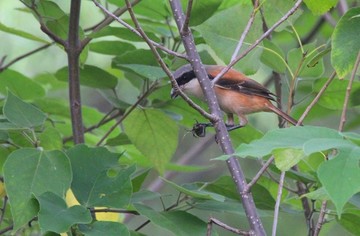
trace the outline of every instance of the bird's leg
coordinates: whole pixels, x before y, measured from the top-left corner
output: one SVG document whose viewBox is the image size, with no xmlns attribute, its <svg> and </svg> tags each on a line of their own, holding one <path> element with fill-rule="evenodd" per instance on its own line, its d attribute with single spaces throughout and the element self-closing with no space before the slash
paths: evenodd
<svg viewBox="0 0 360 236">
<path fill-rule="evenodd" d="M 228 115 L 227 113 L 227 122 L 225 124 L 228 132 L 229 132 L 236 129 L 243 127 L 243 125 L 242 124 L 236 125 L 235 126 L 233 114 L 229 113 Z"/>
</svg>

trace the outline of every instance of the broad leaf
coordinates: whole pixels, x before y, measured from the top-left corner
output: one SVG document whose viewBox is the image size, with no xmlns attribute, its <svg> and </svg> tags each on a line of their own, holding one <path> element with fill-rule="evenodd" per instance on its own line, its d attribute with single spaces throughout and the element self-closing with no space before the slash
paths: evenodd
<svg viewBox="0 0 360 236">
<path fill-rule="evenodd" d="M 38 202 L 39 200 L 40 209 L 38 218 L 41 231 L 44 233 L 48 231 L 59 233 L 67 232 L 71 226 L 76 224 L 83 223 L 90 223 L 92 220 L 92 218 L 89 210 L 82 206 L 76 205 L 69 208 L 67 206 L 65 200 L 61 197 L 51 192 L 46 192 L 37 197 Z"/>
<path fill-rule="evenodd" d="M 206 1 L 196 0 L 194 1 L 193 1 L 191 14 L 190 21 L 190 26 L 194 26 L 199 25 L 212 16 L 217 10 L 223 1 L 221 0 L 208 0 Z M 181 1 L 183 8 L 183 10 L 186 11 L 188 2 L 187 0 L 183 0 Z"/>
<path fill-rule="evenodd" d="M 280 73 L 284 73 L 286 69 L 286 66 L 285 55 L 281 48 L 273 42 L 268 40 L 263 40 L 264 49 L 260 59 L 263 63 L 271 68 L 275 71 Z"/>
<path fill-rule="evenodd" d="M 45 91 L 44 89 L 39 83 L 35 82 L 29 78 L 22 74 L 16 71 L 9 69 L 6 70 L 1 72 L 0 75 L 0 92 L 4 94 L 5 95 L 7 91 L 8 90 L 9 90 L 17 96 L 22 99 L 26 100 L 30 99 L 41 98 L 45 96 Z"/>
<path fill-rule="evenodd" d="M 166 182 L 172 186 L 180 192 L 184 193 L 185 194 L 194 198 L 198 198 L 201 199 L 221 201 L 221 202 L 225 201 L 225 197 L 221 195 L 207 191 L 202 190 L 199 188 L 193 188 L 196 186 L 190 185 L 186 185 L 180 186 L 176 184 L 175 183 L 165 179 L 162 179 Z"/>
<path fill-rule="evenodd" d="M 345 96 L 345 92 L 347 88 L 349 81 L 347 80 L 333 80 L 324 93 L 319 99 L 318 104 L 329 109 L 334 110 L 334 109 L 338 110 L 343 109 Z M 356 81 L 353 81 L 352 88 L 349 99 L 349 107 L 352 107 L 360 105 L 360 82 Z M 314 92 L 318 93 L 328 79 L 320 79 L 315 81 L 313 88 Z"/>
<path fill-rule="evenodd" d="M 14 228 L 15 230 L 27 223 L 38 213 L 38 205 L 34 197 L 34 194 L 36 198 L 45 192 L 51 192 L 59 196 L 63 197 L 70 186 L 72 175 L 69 161 L 66 155 L 59 151 L 47 151 L 43 152 L 39 150 L 26 148 L 28 149 L 20 149 L 11 153 L 4 165 L 4 177 L 6 185 L 6 191 L 8 195 L 10 203 L 12 215 L 14 220 Z"/>
<path fill-rule="evenodd" d="M 300 48 L 296 48 L 289 51 L 287 56 L 288 64 L 293 74 L 297 71 L 299 71 L 298 73 L 298 77 L 311 77 L 309 78 L 319 77 L 323 74 L 324 70 L 324 65 L 323 60 L 320 60 L 315 66 L 311 67 L 307 66 L 313 57 L 317 52 L 313 50 L 315 49 L 315 44 L 308 44 L 310 45 L 306 45 L 302 48 L 304 49 L 304 53 L 302 52 Z"/>
<path fill-rule="evenodd" d="M 359 18 L 360 11 L 360 7 L 356 8 L 353 8 L 344 14 L 336 26 L 332 36 L 332 41 L 331 62 L 337 73 L 340 78 L 345 77 L 353 68 L 358 54 L 360 50 L 360 46 L 358 38 L 360 34 L 360 16 Z"/>
<path fill-rule="evenodd" d="M 106 71 L 98 67 L 90 65 L 84 65 L 82 69 L 80 69 L 80 81 L 81 85 L 83 85 L 94 88 L 105 89 L 112 89 L 116 87 L 117 83 L 117 78 L 113 75 Z M 59 80 L 64 81 L 68 81 L 68 67 L 63 67 L 57 71 L 55 75 Z"/>
<path fill-rule="evenodd" d="M 307 6 L 312 12 L 313 14 L 320 15 L 325 13 L 328 11 L 337 4 L 338 0 L 328 0 L 324 1 L 314 0 L 304 0 L 304 1 Z"/>
<path fill-rule="evenodd" d="M 98 221 L 96 221 L 89 225 L 79 225 L 79 230 L 86 236 L 96 236 L 100 235 L 113 236 L 120 236 L 118 235 L 125 236 L 130 236 L 130 235 L 129 231 L 125 225 L 120 223 L 114 222 Z"/>
<path fill-rule="evenodd" d="M 101 41 L 97 42 L 94 42 L 90 44 L 90 49 L 91 51 L 103 54 L 110 55 L 120 55 L 126 52 L 127 51 L 131 51 L 136 49 L 136 47 L 129 43 L 127 43 L 119 41 Z"/>
<path fill-rule="evenodd" d="M 124 122 L 124 125 L 126 133 L 132 142 L 153 164 L 156 169 L 162 174 L 164 171 L 166 166 L 176 149 L 178 141 L 178 128 L 175 122 L 162 112 L 154 109 L 136 109 L 130 114 Z"/>
<path fill-rule="evenodd" d="M 147 206 L 138 204 L 134 204 L 135 208 L 140 212 L 140 214 L 148 218 L 152 223 L 165 229 L 173 235 L 180 236 L 185 235 L 183 236 L 194 235 L 205 235 L 207 227 L 206 228 L 206 223 L 195 216 L 184 211 L 158 212 Z M 211 235 L 216 235 L 215 233 Z"/>
<path fill-rule="evenodd" d="M 8 90 L 8 95 L 3 108 L 3 112 L 6 118 L 12 123 L 19 127 L 31 128 L 42 125 L 45 121 L 47 115 L 34 106 L 30 104 L 23 101 Z"/>
<path fill-rule="evenodd" d="M 78 201 L 83 205 L 87 207 L 113 207 L 120 208 L 124 207 L 129 203 L 132 191 L 130 176 L 135 170 L 134 166 L 127 168 L 120 167 L 118 163 L 119 154 L 109 152 L 106 148 L 90 148 L 84 145 L 78 145 L 68 150 L 68 155 L 70 159 L 73 172 L 73 179 L 71 188 Z"/>
<path fill-rule="evenodd" d="M 44 43 L 48 43 L 49 42 L 45 40 L 29 33 L 24 31 L 12 28 L 5 25 L 1 23 L 0 24 L 0 31 L 1 31 L 16 35 L 20 37 L 35 41 Z"/>
<path fill-rule="evenodd" d="M 341 149 L 336 157 L 330 160 L 325 162 L 319 167 L 318 174 L 320 181 L 323 185 L 330 197 L 336 207 L 336 210 L 339 216 L 340 215 L 346 202 L 356 193 L 360 192 L 360 169 L 359 165 L 360 155 L 360 147 L 350 147 Z"/>
</svg>

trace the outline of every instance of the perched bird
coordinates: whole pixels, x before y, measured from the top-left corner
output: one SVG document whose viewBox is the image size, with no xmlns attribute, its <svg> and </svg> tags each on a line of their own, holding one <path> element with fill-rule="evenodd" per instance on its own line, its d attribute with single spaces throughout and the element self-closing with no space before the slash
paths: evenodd
<svg viewBox="0 0 360 236">
<path fill-rule="evenodd" d="M 276 95 L 270 92 L 269 90 L 259 83 L 247 77 L 243 74 L 233 69 L 231 69 L 215 83 L 214 90 L 221 110 L 226 113 L 228 118 L 227 125 L 232 131 L 231 127 L 235 127 L 233 114 L 238 115 L 240 123 L 236 128 L 245 126 L 248 121 L 246 117 L 247 114 L 263 111 L 268 112 L 273 112 L 294 125 L 296 125 L 297 121 L 271 103 L 271 101 L 275 101 Z M 204 100 L 204 95 L 194 72 L 190 64 L 188 64 L 181 67 L 177 70 L 173 74 L 181 90 L 188 95 L 197 97 Z M 212 80 L 220 73 L 224 66 L 212 65 L 204 65 L 210 80 Z M 171 94 L 171 98 L 177 98 L 178 94 L 173 88 Z"/>
</svg>

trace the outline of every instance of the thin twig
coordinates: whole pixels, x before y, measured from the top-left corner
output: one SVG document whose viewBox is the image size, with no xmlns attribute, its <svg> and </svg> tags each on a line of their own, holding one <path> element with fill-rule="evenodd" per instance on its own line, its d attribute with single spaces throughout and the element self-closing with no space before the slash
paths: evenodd
<svg viewBox="0 0 360 236">
<path fill-rule="evenodd" d="M 95 0 L 93 0 L 94 4 L 98 7 L 106 14 L 111 17 L 125 27 L 135 34 L 140 37 L 146 41 L 143 35 L 136 29 L 135 29 L 130 25 L 124 21 L 120 19 L 115 15 Z M 149 42 L 154 46 L 167 53 L 174 56 L 187 60 L 187 57 L 184 55 L 171 50 L 160 44 L 152 40 L 147 37 Z M 83 41 L 83 44 L 87 43 L 87 41 Z"/>
<path fill-rule="evenodd" d="M 104 125 L 118 117 L 122 115 L 122 114 L 120 111 L 113 115 L 108 117 L 108 114 L 107 114 L 96 124 L 84 129 L 84 133 L 87 133 L 93 131 L 93 130 L 98 128 Z M 63 143 L 65 143 L 73 139 L 73 136 L 63 137 Z"/>
<path fill-rule="evenodd" d="M 155 81 L 143 95 L 139 97 L 137 101 L 129 108 L 117 122 L 113 125 L 99 141 L 96 145 L 96 146 L 100 146 L 103 142 L 115 129 L 118 125 L 122 123 L 125 118 L 143 101 L 146 97 L 150 95 L 150 94 L 157 85 L 158 83 Z"/>
<path fill-rule="evenodd" d="M 8 201 L 8 197 L 6 196 L 4 196 L 3 201 L 3 205 L 1 209 L 0 210 L 1 210 L 0 221 L 0 225 L 2 224 L 4 219 L 6 208 Z"/>
<path fill-rule="evenodd" d="M 278 192 L 277 196 L 276 201 L 274 212 L 274 217 L 272 231 L 272 236 L 276 236 L 276 235 L 278 220 L 279 211 L 280 207 L 281 199 L 283 188 L 285 176 L 286 171 L 282 171 L 280 177 L 280 179 L 278 188 Z"/>
<path fill-rule="evenodd" d="M 190 30 L 189 29 L 189 25 L 191 13 L 192 10 L 193 0 L 189 0 L 188 3 L 186 11 L 186 15 L 185 18 L 184 23 L 180 31 L 182 35 L 183 34 L 187 34 L 188 33 L 184 31 Z"/>
<path fill-rule="evenodd" d="M 217 225 L 222 228 L 226 230 L 239 235 L 243 235 L 247 236 L 249 235 L 253 235 L 253 232 L 251 232 L 234 228 L 212 217 L 210 217 L 210 218 L 207 225 L 207 236 L 211 236 L 212 229 L 212 225 L 214 224 Z"/>
<path fill-rule="evenodd" d="M 14 225 L 11 225 L 5 228 L 0 230 L 0 235 L 1 235 L 9 231 L 13 230 Z"/>
<path fill-rule="evenodd" d="M 346 90 L 346 94 L 345 96 L 341 118 L 338 130 L 341 132 L 343 130 L 346 120 L 346 114 L 350 97 L 352 88 L 352 85 L 356 75 L 356 73 L 360 63 L 360 52 L 359 50 L 357 57 L 349 82 Z"/>
<path fill-rule="evenodd" d="M 66 40 L 62 39 L 54 33 L 47 27 L 45 22 L 44 22 L 43 18 L 39 12 L 38 12 L 36 4 L 33 2 L 30 4 L 26 3 L 25 1 L 21 0 L 22 3 L 27 7 L 32 10 L 35 15 L 38 19 L 40 24 L 40 29 L 53 40 L 57 43 L 64 46 L 66 42 L 64 41 Z"/>
<path fill-rule="evenodd" d="M 84 29 L 85 32 L 92 31 L 92 33 L 98 32 L 99 31 L 110 24 L 111 23 L 115 20 L 112 16 L 110 16 L 104 12 L 104 14 L 106 17 L 100 22 L 95 25 L 88 28 Z M 127 7 L 125 5 L 124 7 L 116 9 L 112 14 L 118 17 L 120 16 L 127 11 Z M 130 3 L 133 7 L 142 1 L 140 0 L 134 0 Z M 88 38 L 90 39 L 84 39 L 84 43 L 87 44 L 86 41 L 89 41 L 93 38 Z M 105 9 L 108 9 L 108 3 L 106 0 L 106 5 Z"/>
<path fill-rule="evenodd" d="M 179 199 L 178 200 L 178 201 L 170 206 L 164 210 L 166 212 L 171 210 L 178 206 L 179 204 L 180 203 L 188 199 L 188 196 L 184 196 L 183 198 Z M 138 231 L 147 225 L 151 222 L 150 220 L 146 220 L 146 221 L 136 228 L 134 231 Z"/>
<path fill-rule="evenodd" d="M 256 14 L 258 10 L 259 1 L 257 0 L 255 0 L 254 4 L 254 8 L 249 19 L 247 24 L 242 34 L 231 58 L 231 61 L 234 61 L 236 58 L 240 50 L 247 35 L 250 30 L 251 26 L 252 26 L 255 19 Z"/>
<path fill-rule="evenodd" d="M 298 124 L 299 124 L 303 123 L 304 120 L 309 113 L 312 108 L 313 108 L 320 98 L 325 91 L 328 87 L 335 77 L 336 76 L 336 72 L 333 72 L 331 76 L 329 78 L 325 83 L 313 100 L 307 107 L 301 116 L 298 120 Z"/>
<path fill-rule="evenodd" d="M 140 214 L 136 211 L 132 210 L 116 209 L 110 208 L 105 208 L 103 209 L 91 209 L 89 210 L 93 213 L 100 213 L 98 212 L 105 213 L 122 213 L 127 214 L 138 215 Z"/>
<path fill-rule="evenodd" d="M 272 156 L 264 163 L 266 164 L 263 164 L 261 168 L 251 181 L 248 183 L 245 191 L 249 191 L 254 184 L 256 184 L 256 183 L 262 175 L 264 173 L 274 160 L 274 156 Z"/>
<path fill-rule="evenodd" d="M 22 55 L 12 60 L 8 63 L 5 65 L 0 64 L 0 72 L 1 72 L 8 68 L 15 63 L 29 56 L 45 49 L 49 47 L 55 43 L 53 42 L 51 42 L 33 50 Z"/>
<path fill-rule="evenodd" d="M 240 60 L 244 57 L 251 51 L 263 40 L 270 34 L 281 24 L 288 19 L 291 15 L 295 13 L 295 12 L 300 6 L 303 1 L 304 0 L 297 0 L 297 1 L 291 9 L 277 22 L 270 28 L 258 39 L 241 54 L 234 60 L 230 62 L 228 66 L 226 66 L 212 81 L 213 86 L 226 72 Z"/>
</svg>

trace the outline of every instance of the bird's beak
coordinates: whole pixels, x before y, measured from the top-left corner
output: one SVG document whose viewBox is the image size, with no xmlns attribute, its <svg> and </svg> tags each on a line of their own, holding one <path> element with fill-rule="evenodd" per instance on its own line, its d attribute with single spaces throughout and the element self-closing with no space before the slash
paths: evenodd
<svg viewBox="0 0 360 236">
<path fill-rule="evenodd" d="M 174 99 L 179 95 L 177 91 L 173 88 L 171 90 L 171 94 L 170 92 L 171 99 Z"/>
</svg>

